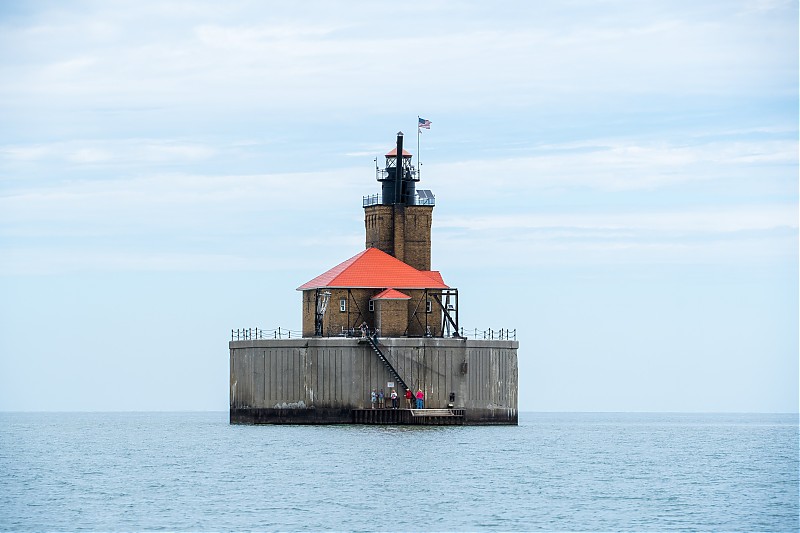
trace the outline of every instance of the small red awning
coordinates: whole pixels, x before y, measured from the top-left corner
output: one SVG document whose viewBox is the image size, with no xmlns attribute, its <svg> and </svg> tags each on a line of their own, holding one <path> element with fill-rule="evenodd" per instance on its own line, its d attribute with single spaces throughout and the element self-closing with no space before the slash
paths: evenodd
<svg viewBox="0 0 800 533">
<path fill-rule="evenodd" d="M 399 291 L 390 288 L 383 291 L 377 295 L 370 299 L 372 300 L 407 300 L 411 299 L 411 297 Z"/>
</svg>

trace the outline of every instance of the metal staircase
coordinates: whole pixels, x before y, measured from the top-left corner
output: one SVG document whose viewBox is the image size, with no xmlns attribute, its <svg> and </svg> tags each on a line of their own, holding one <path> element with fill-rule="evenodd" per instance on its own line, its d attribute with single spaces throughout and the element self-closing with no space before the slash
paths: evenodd
<svg viewBox="0 0 800 533">
<path fill-rule="evenodd" d="M 405 390 L 410 390 L 409 386 L 405 382 L 391 364 L 381 350 L 377 341 L 377 336 L 368 336 L 365 338 L 379 359 L 384 365 L 389 373 L 398 384 Z"/>
</svg>

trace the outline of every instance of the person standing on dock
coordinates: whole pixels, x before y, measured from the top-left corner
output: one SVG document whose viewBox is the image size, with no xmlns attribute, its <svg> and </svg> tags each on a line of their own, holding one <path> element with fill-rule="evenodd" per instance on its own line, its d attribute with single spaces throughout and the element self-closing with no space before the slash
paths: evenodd
<svg viewBox="0 0 800 533">
<path fill-rule="evenodd" d="M 413 394 L 410 388 L 408 390 L 407 388 L 405 395 L 406 403 L 406 407 L 407 409 L 411 409 L 412 405 L 412 400 Z"/>
<path fill-rule="evenodd" d="M 383 389 L 380 389 L 379 393 L 378 394 L 378 405 L 379 409 L 384 409 L 385 407 L 385 398 Z"/>
<path fill-rule="evenodd" d="M 372 389 L 371 394 L 371 408 L 374 409 L 375 409 L 375 405 L 377 397 L 375 389 Z"/>
<path fill-rule="evenodd" d="M 398 407 L 398 397 L 397 393 L 395 389 L 392 389 L 390 395 L 392 402 L 392 409 L 397 409 Z"/>
<path fill-rule="evenodd" d="M 423 409 L 424 407 L 424 394 L 422 390 L 420 389 L 419 388 L 416 394 L 416 408 L 419 409 Z"/>
</svg>

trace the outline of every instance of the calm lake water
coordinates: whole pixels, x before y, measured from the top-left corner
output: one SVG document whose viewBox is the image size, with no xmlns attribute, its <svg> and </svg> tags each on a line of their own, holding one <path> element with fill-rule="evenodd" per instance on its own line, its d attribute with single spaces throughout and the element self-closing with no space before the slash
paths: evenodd
<svg viewBox="0 0 800 533">
<path fill-rule="evenodd" d="M 519 427 L 229 426 L 226 413 L 0 413 L 0 530 L 452 530 L 553 531 L 616 530 L 797 531 L 800 527 L 798 515 L 798 415 L 576 414 L 522 414 Z"/>
</svg>

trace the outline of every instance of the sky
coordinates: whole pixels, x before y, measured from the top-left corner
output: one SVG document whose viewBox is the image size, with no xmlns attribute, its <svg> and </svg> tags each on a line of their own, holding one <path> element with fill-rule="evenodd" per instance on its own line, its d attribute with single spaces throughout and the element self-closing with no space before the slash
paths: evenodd
<svg viewBox="0 0 800 533">
<path fill-rule="evenodd" d="M 515 329 L 519 347 L 520 411 L 798 412 L 798 3 L 778 0 L 666 1 L 609 0 L 336 2 L 42 1 L 0 2 L 0 411 L 228 410 L 228 350 L 231 328 L 301 329 L 301 299 L 296 287 L 364 249 L 362 196 L 380 191 L 373 170 L 403 130 L 407 148 L 421 164 L 421 187 L 435 192 L 432 264 L 459 293 L 461 325 L 468 330 Z M 432 121 L 417 143 L 417 117 Z"/>
</svg>

